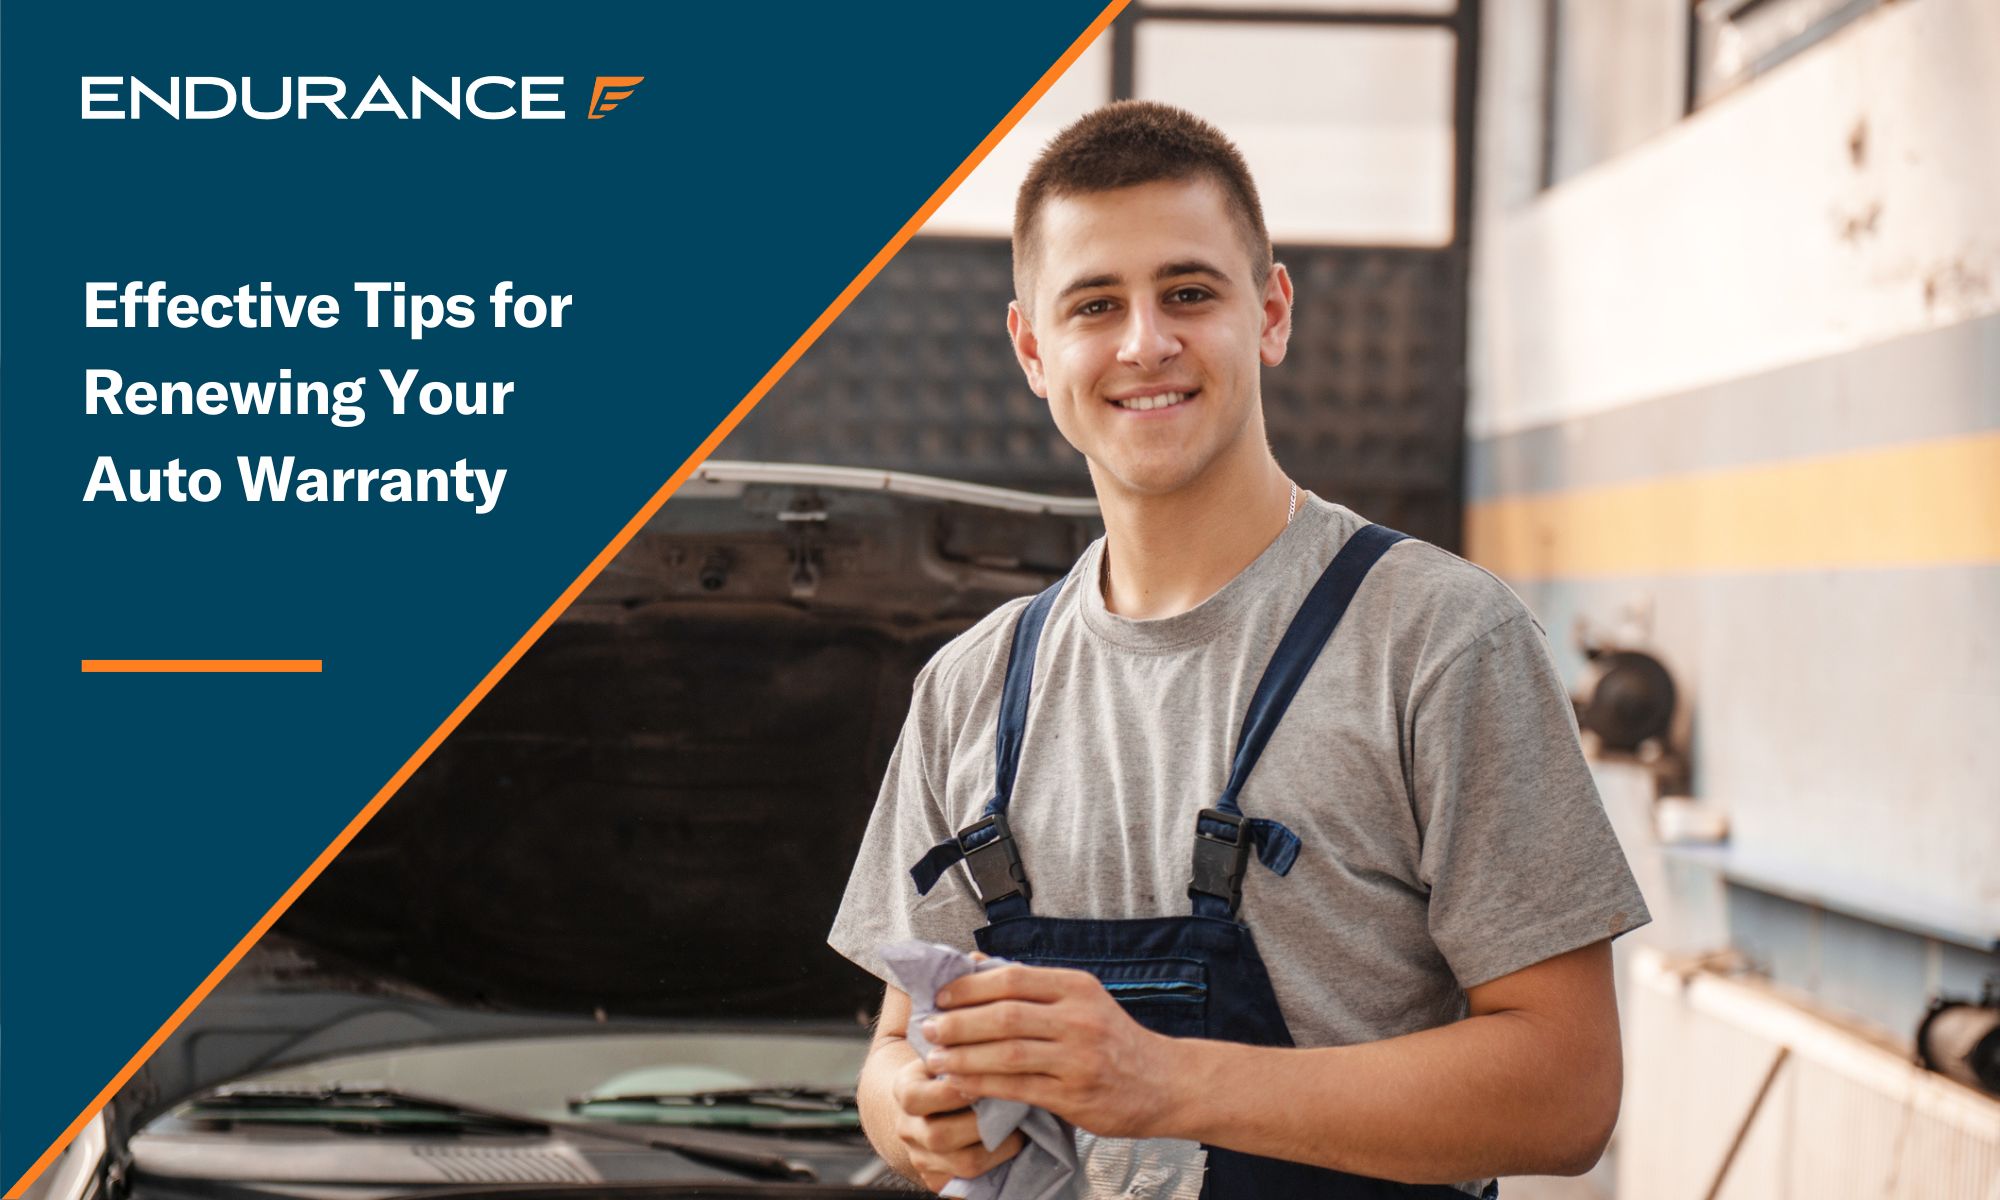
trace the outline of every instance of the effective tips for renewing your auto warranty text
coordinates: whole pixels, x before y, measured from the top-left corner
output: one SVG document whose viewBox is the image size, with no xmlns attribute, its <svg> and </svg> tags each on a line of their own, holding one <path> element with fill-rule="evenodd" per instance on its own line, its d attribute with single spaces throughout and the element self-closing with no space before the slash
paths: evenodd
<svg viewBox="0 0 2000 1200">
<path fill-rule="evenodd" d="M 414 367 L 379 367 L 342 379 L 297 379 L 289 367 L 259 379 L 137 379 L 115 369 L 88 367 L 84 373 L 84 410 L 91 417 L 259 417 L 324 419 L 341 428 L 359 427 L 373 410 L 395 416 L 474 417 L 503 415 L 516 387 L 512 381 L 434 379 Z M 438 503 L 471 505 L 473 514 L 489 514 L 499 502 L 508 471 L 470 464 L 464 457 L 445 465 L 351 467 L 301 463 L 294 455 L 238 455 L 228 467 L 189 466 L 176 457 L 164 463 L 133 464 L 98 455 L 82 495 L 86 503 L 211 503 L 232 479 L 242 500 L 255 503 Z M 197 296 L 173 292 L 163 280 L 85 283 L 85 325 L 93 329 L 332 329 L 343 320 L 342 298 L 329 294 L 289 294 L 275 291 L 271 282 L 245 283 L 233 292 Z M 466 329 L 483 322 L 498 330 L 562 329 L 574 297 L 517 293 L 512 281 L 497 282 L 485 296 L 415 292 L 399 281 L 356 281 L 348 302 L 371 328 L 395 329 L 414 342 L 439 329 Z"/>
</svg>

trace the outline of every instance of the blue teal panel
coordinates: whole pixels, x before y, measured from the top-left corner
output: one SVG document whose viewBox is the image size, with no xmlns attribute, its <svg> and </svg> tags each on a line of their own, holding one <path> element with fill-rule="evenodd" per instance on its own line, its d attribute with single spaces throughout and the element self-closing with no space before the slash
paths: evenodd
<svg viewBox="0 0 2000 1200">
<path fill-rule="evenodd" d="M 0 43 L 1 243 L 0 546 L 4 546 L 0 900 L 5 1038 L 0 1182 L 29 1164 L 1094 17 L 1099 3 L 686 6 L 607 1 L 588 5 L 6 5 Z M 274 89 L 283 75 L 341 76 L 354 100 L 372 79 L 561 75 L 563 120 L 223 119 L 81 121 L 81 77 L 247 76 Z M 86 416 L 80 391 L 89 367 L 155 380 L 349 379 L 417 367 L 426 379 L 514 381 L 504 416 L 392 416 L 376 381 L 354 428 L 319 418 Z M 233 456 L 267 453 L 326 468 L 506 467 L 504 492 L 488 515 L 461 504 L 247 504 L 235 493 Z M 338 294 L 345 317 L 335 330 L 87 329 L 84 282 L 135 278 L 198 296 L 270 281 L 278 292 Z M 495 283 L 576 298 L 562 330 L 440 329 L 420 341 L 362 324 L 354 281 L 484 297 Z M 226 484 L 214 504 L 79 502 L 97 455 L 127 466 L 214 466 Z M 323 658 L 320 676 L 81 675 L 82 658 Z M 644 75 L 645 83 L 603 120 L 582 119 L 595 75 Z"/>
</svg>

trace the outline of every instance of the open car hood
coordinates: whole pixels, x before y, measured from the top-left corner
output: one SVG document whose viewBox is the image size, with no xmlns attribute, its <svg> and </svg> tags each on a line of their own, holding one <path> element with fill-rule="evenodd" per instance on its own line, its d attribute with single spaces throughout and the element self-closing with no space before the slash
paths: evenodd
<svg viewBox="0 0 2000 1200">
<path fill-rule="evenodd" d="M 857 1029 L 873 1015 L 881 986 L 823 944 L 907 707 L 913 677 L 939 646 L 1005 600 L 1046 587 L 1101 529 L 1093 502 L 847 468 L 712 462 L 687 482 L 120 1093 L 110 1115 L 113 1146 L 191 1094 L 254 1072 L 344 1054 L 468 1038 L 695 1026 Z"/>
</svg>

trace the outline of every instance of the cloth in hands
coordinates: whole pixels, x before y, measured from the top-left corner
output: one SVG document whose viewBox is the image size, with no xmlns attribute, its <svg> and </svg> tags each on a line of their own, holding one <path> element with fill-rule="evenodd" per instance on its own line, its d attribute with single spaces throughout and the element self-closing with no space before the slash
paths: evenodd
<svg viewBox="0 0 2000 1200">
<path fill-rule="evenodd" d="M 983 1097 L 972 1104 L 981 1141 L 991 1151 L 1018 1129 L 1026 1143 L 1016 1156 L 973 1180 L 955 1179 L 939 1194 L 959 1200 L 1055 1200 L 1072 1195 L 1078 1164 L 1072 1126 L 1052 1114 L 1022 1102 Z M 974 960 L 970 955 L 950 947 L 913 940 L 885 944 L 878 951 L 910 998 L 911 1011 L 905 1040 L 923 1057 L 934 1048 L 921 1032 L 922 1021 L 937 1014 L 936 992 L 965 975 L 1006 965 L 1007 959 Z"/>
</svg>

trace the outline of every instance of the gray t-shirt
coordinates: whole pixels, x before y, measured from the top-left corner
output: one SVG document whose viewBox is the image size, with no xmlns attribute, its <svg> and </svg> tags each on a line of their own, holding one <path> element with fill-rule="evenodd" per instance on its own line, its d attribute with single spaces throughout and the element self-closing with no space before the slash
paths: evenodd
<svg viewBox="0 0 2000 1200">
<path fill-rule="evenodd" d="M 1581 754 L 1572 709 L 1535 620 L 1504 583 L 1453 555 L 1412 539 L 1393 546 L 1373 568 L 1279 725 L 1239 798 L 1246 815 L 1281 820 L 1302 839 L 1302 852 L 1285 878 L 1251 861 L 1240 917 L 1252 928 L 1295 1044 L 1306 1047 L 1374 1041 L 1451 1022 L 1466 1015 L 1464 989 L 1642 925 L 1650 920 Z M 1283 533 L 1233 580 L 1194 610 L 1144 622 L 1109 613 L 1099 588 L 1102 539 L 1079 559 L 1052 609 L 1040 644 L 1020 768 L 1009 814 L 1040 916 L 1130 918 L 1185 914 L 1196 813 L 1219 798 L 1251 694 L 1298 605 L 1362 517 L 1311 497 Z M 920 898 L 907 871 L 927 850 L 976 818 L 994 791 L 994 728 L 1013 629 L 1026 598 L 1006 604 L 943 648 L 924 669 L 829 941 L 836 950 L 886 980 L 877 946 L 911 936 L 968 949 L 984 915 L 962 866 Z"/>
</svg>

